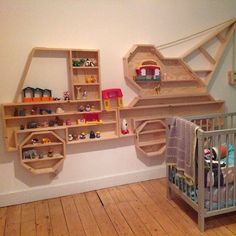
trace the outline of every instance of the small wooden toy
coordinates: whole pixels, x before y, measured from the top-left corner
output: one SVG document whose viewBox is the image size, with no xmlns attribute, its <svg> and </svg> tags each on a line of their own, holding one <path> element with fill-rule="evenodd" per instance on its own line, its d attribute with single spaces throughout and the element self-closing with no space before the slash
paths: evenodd
<svg viewBox="0 0 236 236">
<path fill-rule="evenodd" d="M 91 111 L 91 107 L 88 103 L 85 108 L 85 112 L 86 110 L 87 112 Z"/>
<path fill-rule="evenodd" d="M 155 87 L 154 88 L 155 91 L 158 95 L 160 93 L 161 89 L 161 83 L 157 83 L 159 84 Z"/>
<path fill-rule="evenodd" d="M 51 143 L 51 140 L 49 138 L 45 137 L 46 138 L 42 138 L 41 142 L 44 144 Z"/>
<path fill-rule="evenodd" d="M 95 137 L 95 132 L 94 131 L 90 131 L 89 139 L 90 137 L 90 139 L 94 139 L 96 136 Z"/>
<path fill-rule="evenodd" d="M 61 107 L 57 107 L 56 109 L 56 113 L 59 114 L 61 114 L 65 112 Z"/>
<path fill-rule="evenodd" d="M 96 64 L 96 59 L 92 58 L 87 58 L 86 60 L 85 58 L 84 66 L 89 67 L 94 67 Z"/>
<path fill-rule="evenodd" d="M 91 113 L 93 112 L 84 114 L 84 118 L 86 123 L 89 124 L 95 124 L 102 123 L 102 122 L 99 117 L 99 113 Z"/>
<path fill-rule="evenodd" d="M 151 59 L 149 60 L 145 60 L 141 62 L 139 67 L 136 69 L 136 73 L 137 75 L 135 79 L 135 80 L 140 81 L 150 81 L 150 80 L 159 82 L 161 81 L 160 72 L 160 68 L 157 64 L 157 62 Z"/>
<path fill-rule="evenodd" d="M 30 150 L 24 151 L 23 154 L 23 159 L 35 159 L 38 155 L 36 150 L 32 149 Z"/>
<path fill-rule="evenodd" d="M 95 134 L 96 139 L 97 138 L 100 138 L 101 136 L 100 130 L 99 132 L 98 130 Z"/>
<path fill-rule="evenodd" d="M 31 141 L 32 144 L 36 144 L 39 143 L 39 139 L 37 138 L 33 138 Z"/>
<path fill-rule="evenodd" d="M 69 91 L 65 91 L 63 94 L 64 99 L 65 101 L 69 101 L 70 100 L 70 96 Z"/>
<path fill-rule="evenodd" d="M 72 134 L 73 140 L 77 140 L 78 138 L 78 134 L 74 134 L 76 133 Z"/>
<path fill-rule="evenodd" d="M 52 97 L 52 91 L 48 89 L 44 89 L 43 91 L 41 100 L 44 101 L 52 101 L 53 100 Z"/>
<path fill-rule="evenodd" d="M 43 94 L 44 90 L 40 88 L 35 88 L 33 92 L 33 102 L 38 102 L 42 101 Z"/>
<path fill-rule="evenodd" d="M 38 157 L 39 159 L 43 159 L 44 157 L 43 153 L 41 153 L 43 152 L 39 153 Z"/>
<path fill-rule="evenodd" d="M 27 128 L 30 129 L 38 128 L 38 126 L 39 126 L 37 122 L 33 121 L 29 121 L 27 124 Z"/>
<path fill-rule="evenodd" d="M 82 93 L 82 99 L 87 99 L 87 97 L 88 95 L 86 90 L 83 90 Z"/>
<path fill-rule="evenodd" d="M 72 61 L 74 67 L 79 67 L 84 65 L 85 59 L 84 58 L 80 58 L 78 59 L 74 59 L 73 62 Z"/>
<path fill-rule="evenodd" d="M 25 128 L 25 126 L 24 125 L 20 125 L 20 130 L 24 130 Z"/>
<path fill-rule="evenodd" d="M 34 92 L 34 88 L 30 87 L 27 87 L 23 89 L 23 102 L 32 102 L 33 100 Z"/>
<path fill-rule="evenodd" d="M 84 132 L 82 132 L 79 137 L 81 139 L 86 139 L 86 133 Z"/>
<path fill-rule="evenodd" d="M 49 109 L 44 109 L 40 108 L 39 112 L 41 115 L 50 114 L 53 112 Z"/>
<path fill-rule="evenodd" d="M 73 135 L 72 134 L 68 134 L 68 140 L 71 141 L 73 140 Z"/>
<path fill-rule="evenodd" d="M 97 81 L 96 76 L 92 75 L 90 76 L 86 76 L 85 78 L 85 82 L 88 83 L 95 83 Z"/>
<path fill-rule="evenodd" d="M 79 110 L 79 112 L 83 112 L 85 109 L 86 108 L 82 105 L 80 105 Z"/>
<path fill-rule="evenodd" d="M 48 125 L 50 127 L 56 126 L 55 125 L 55 120 L 49 120 Z"/>
<path fill-rule="evenodd" d="M 129 132 L 128 128 L 128 124 L 125 118 L 124 120 L 123 118 L 121 126 L 121 130 L 122 134 L 128 134 Z"/>
<path fill-rule="evenodd" d="M 47 157 L 48 156 L 49 157 L 53 157 L 54 153 L 52 149 L 49 149 Z"/>
<path fill-rule="evenodd" d="M 63 126 L 64 122 L 63 120 L 58 117 L 57 118 L 56 116 L 55 121 L 58 126 Z"/>
<path fill-rule="evenodd" d="M 21 109 L 15 108 L 14 115 L 15 116 L 25 116 L 26 114 L 26 113 L 25 109 Z"/>
<path fill-rule="evenodd" d="M 123 107 L 123 102 L 122 97 L 123 99 L 123 94 L 121 90 L 122 89 L 117 88 L 114 88 L 110 89 L 102 90 L 102 96 L 104 103 L 104 109 L 106 110 L 110 110 L 111 108 L 111 99 L 117 99 L 117 107 Z"/>
</svg>

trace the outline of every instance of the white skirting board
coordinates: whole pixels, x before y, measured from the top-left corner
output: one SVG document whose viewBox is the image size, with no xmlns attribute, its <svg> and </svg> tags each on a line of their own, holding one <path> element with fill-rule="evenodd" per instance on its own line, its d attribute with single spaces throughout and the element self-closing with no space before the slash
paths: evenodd
<svg viewBox="0 0 236 236">
<path fill-rule="evenodd" d="M 40 200 L 54 198 L 62 196 L 90 191 L 99 189 L 131 183 L 153 179 L 165 177 L 166 175 L 166 168 L 165 165 L 151 167 L 144 170 L 125 173 L 110 176 L 106 176 L 98 178 L 66 183 L 57 185 L 51 185 L 36 187 L 20 191 L 4 193 L 0 194 L 0 207 L 18 204 Z"/>
</svg>

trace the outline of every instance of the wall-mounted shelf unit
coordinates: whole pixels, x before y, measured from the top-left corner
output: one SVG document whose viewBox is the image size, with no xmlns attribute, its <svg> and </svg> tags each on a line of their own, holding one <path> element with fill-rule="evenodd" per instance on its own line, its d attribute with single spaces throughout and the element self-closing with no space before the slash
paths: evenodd
<svg viewBox="0 0 236 236">
<path fill-rule="evenodd" d="M 40 174 L 55 173 L 62 164 L 64 160 L 66 155 L 65 150 L 65 141 L 55 133 L 52 131 L 45 131 L 41 132 L 34 132 L 28 135 L 19 146 L 19 148 L 21 165 L 34 174 Z"/>
</svg>

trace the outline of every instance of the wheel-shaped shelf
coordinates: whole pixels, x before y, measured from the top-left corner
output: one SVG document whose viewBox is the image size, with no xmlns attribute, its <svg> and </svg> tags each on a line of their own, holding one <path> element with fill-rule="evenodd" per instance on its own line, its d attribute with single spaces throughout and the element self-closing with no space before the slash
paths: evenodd
<svg viewBox="0 0 236 236">
<path fill-rule="evenodd" d="M 136 145 L 137 149 L 141 151 L 145 156 L 150 157 L 159 156 L 164 154 L 166 147 L 166 140 L 165 135 L 166 131 L 166 127 L 165 123 L 161 120 L 150 120 L 143 122 L 136 130 Z"/>
<path fill-rule="evenodd" d="M 20 159 L 22 166 L 34 174 L 56 173 L 60 166 L 62 165 L 65 158 L 65 141 L 54 132 L 52 131 L 45 131 L 41 132 L 33 132 L 26 137 L 22 142 L 19 149 L 20 153 Z"/>
</svg>

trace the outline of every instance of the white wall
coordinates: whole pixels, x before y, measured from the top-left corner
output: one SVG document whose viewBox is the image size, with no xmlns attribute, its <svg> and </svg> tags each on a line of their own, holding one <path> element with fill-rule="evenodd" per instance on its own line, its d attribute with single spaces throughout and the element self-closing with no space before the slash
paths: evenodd
<svg viewBox="0 0 236 236">
<path fill-rule="evenodd" d="M 100 49 L 101 65 L 102 88 L 119 87 L 123 90 L 125 104 L 131 101 L 135 94 L 126 84 L 123 77 L 122 58 L 133 44 L 144 43 L 158 45 L 169 42 L 236 17 L 236 0 L 230 0 L 131 0 L 59 0 L 55 1 L 41 0 L 0 0 L 0 70 L 1 74 L 0 99 L 1 103 L 12 101 L 28 55 L 31 49 L 37 46 L 71 48 Z M 3 138 L 0 137 L 0 205 L 4 205 L 56 196 L 62 194 L 84 191 L 97 188 L 162 176 L 164 175 L 164 167 L 163 160 L 147 160 L 135 152 L 132 138 L 128 138 L 118 141 L 109 141 L 101 143 L 95 147 L 89 144 L 72 146 L 68 147 L 68 157 L 60 174 L 54 178 L 47 176 L 33 176 L 21 167 L 16 153 L 6 153 L 3 144 Z M 210 91 L 217 98 L 225 100 L 229 111 L 236 111 L 235 94 L 236 90 L 228 85 L 226 72 L 231 68 L 231 42 L 215 75 L 214 82 L 211 86 Z M 188 46 L 180 46 L 162 53 L 177 56 Z M 36 79 L 40 78 L 40 73 L 31 81 L 37 83 Z M 59 90 L 61 82 L 56 85 L 55 90 Z"/>
</svg>

